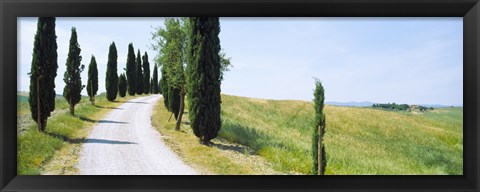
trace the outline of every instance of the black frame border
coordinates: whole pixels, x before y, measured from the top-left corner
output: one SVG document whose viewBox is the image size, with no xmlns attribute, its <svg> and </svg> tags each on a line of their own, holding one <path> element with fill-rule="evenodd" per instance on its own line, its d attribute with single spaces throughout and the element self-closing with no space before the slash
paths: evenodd
<svg viewBox="0 0 480 192">
<path fill-rule="evenodd" d="M 162 0 L 99 0 L 62 0 L 0 0 L 0 61 L 0 191 L 206 191 L 376 191 L 479 191 L 480 165 L 479 103 L 480 47 L 480 0 L 332 0 Z M 17 48 L 17 18 L 26 16 L 114 17 L 187 16 L 248 16 L 263 17 L 267 16 L 302 17 L 381 17 L 463 17 L 464 71 L 464 176 L 333 176 L 323 177 L 301 176 L 16 176 L 16 114 L 16 82 L 16 78 Z"/>
</svg>

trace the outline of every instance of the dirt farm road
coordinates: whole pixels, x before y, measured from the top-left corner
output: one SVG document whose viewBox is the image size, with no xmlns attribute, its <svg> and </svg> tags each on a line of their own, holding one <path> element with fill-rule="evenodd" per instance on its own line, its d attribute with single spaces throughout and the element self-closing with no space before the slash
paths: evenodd
<svg viewBox="0 0 480 192">
<path fill-rule="evenodd" d="M 187 175 L 197 174 L 192 168 L 187 165 L 163 143 L 158 132 L 152 128 L 151 119 L 154 104 L 161 98 L 160 94 L 133 99 L 112 110 L 105 118 L 99 121 L 85 140 L 80 153 L 80 158 L 78 165 L 80 175 Z"/>
</svg>

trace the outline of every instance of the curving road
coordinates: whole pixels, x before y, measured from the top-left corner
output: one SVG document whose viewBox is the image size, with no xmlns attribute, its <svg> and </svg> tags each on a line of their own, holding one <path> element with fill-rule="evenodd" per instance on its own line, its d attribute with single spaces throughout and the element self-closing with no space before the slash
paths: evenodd
<svg viewBox="0 0 480 192">
<path fill-rule="evenodd" d="M 152 128 L 150 117 L 151 118 L 154 105 L 161 96 L 159 95 L 154 95 L 133 99 L 112 110 L 105 118 L 99 121 L 90 134 L 84 141 L 80 155 L 78 166 L 81 175 L 186 175 L 198 174 L 194 170 L 181 161 L 177 155 L 168 149 L 162 141 L 158 132 Z"/>
</svg>

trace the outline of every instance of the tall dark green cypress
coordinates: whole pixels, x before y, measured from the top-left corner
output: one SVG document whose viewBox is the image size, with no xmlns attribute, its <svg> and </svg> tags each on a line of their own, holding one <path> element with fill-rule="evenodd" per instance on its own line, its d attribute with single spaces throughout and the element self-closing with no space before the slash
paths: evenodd
<svg viewBox="0 0 480 192">
<path fill-rule="evenodd" d="M 153 71 L 153 76 L 151 82 L 152 80 L 152 93 L 155 94 L 159 94 L 158 79 L 158 69 L 157 65 L 155 65 Z"/>
<path fill-rule="evenodd" d="M 37 124 L 39 131 L 45 131 L 48 117 L 55 108 L 55 78 L 57 74 L 58 65 L 57 62 L 57 46 L 55 28 L 55 23 L 56 19 L 53 17 L 39 17 L 37 24 L 37 30 L 34 39 L 34 45 L 32 57 L 32 61 L 30 74 L 29 98 L 28 98 L 31 114 L 33 119 Z"/>
<path fill-rule="evenodd" d="M 109 48 L 109 52 L 107 65 L 106 80 L 106 87 L 107 95 L 106 93 L 107 98 L 109 101 L 113 101 L 116 99 L 118 92 L 118 84 L 117 63 L 117 57 L 118 59 L 117 50 L 114 42 L 113 41 Z"/>
<path fill-rule="evenodd" d="M 119 92 L 120 97 L 124 97 L 126 96 L 127 86 L 127 82 L 125 74 L 121 74 L 119 78 L 119 82 L 118 86 Z"/>
<path fill-rule="evenodd" d="M 139 49 L 137 53 L 136 64 L 136 94 L 141 95 L 143 94 L 144 88 L 144 81 L 142 69 L 142 63 L 140 51 Z"/>
<path fill-rule="evenodd" d="M 166 73 L 165 68 L 164 66 L 161 66 L 160 73 L 161 71 L 160 83 L 158 83 L 162 85 L 161 89 L 162 95 L 164 99 L 164 104 L 168 111 L 171 111 L 169 101 L 170 101 L 169 96 L 168 90 L 169 90 L 167 85 L 168 85 Z"/>
<path fill-rule="evenodd" d="M 69 104 L 70 114 L 74 116 L 74 109 L 75 105 L 79 103 L 81 99 L 81 92 L 84 87 L 81 80 L 81 73 L 84 69 L 84 65 L 81 64 L 82 58 L 80 54 L 81 50 L 77 40 L 77 35 L 76 28 L 73 27 L 71 30 L 71 36 L 68 56 L 66 62 L 66 70 L 64 74 L 64 79 L 65 85 L 63 93 L 64 98 L 66 99 Z"/>
<path fill-rule="evenodd" d="M 144 82 L 143 80 L 144 86 L 144 92 L 145 94 L 149 94 L 150 92 L 150 83 L 151 85 L 150 78 L 150 69 L 149 64 L 150 66 L 148 59 L 148 55 L 146 51 L 142 57 L 143 63 L 143 68 Z"/>
<path fill-rule="evenodd" d="M 187 52 L 187 92 L 189 100 L 189 114 L 191 126 L 195 135 L 199 138 L 202 143 L 206 145 L 210 145 L 210 140 L 216 137 L 221 127 L 221 116 L 220 118 L 221 108 L 220 88 L 221 80 L 221 64 L 219 53 L 221 49 L 220 44 L 220 40 L 218 36 L 220 32 L 220 25 L 218 17 L 190 17 L 190 22 Z"/>
<path fill-rule="evenodd" d="M 88 74 L 87 89 L 87 93 L 90 99 L 92 105 L 95 105 L 95 95 L 97 94 L 98 88 L 98 70 L 96 60 L 94 56 L 92 55 L 90 63 L 88 67 Z"/>
<path fill-rule="evenodd" d="M 315 113 L 315 125 L 313 126 L 312 137 L 312 147 L 313 169 L 312 171 L 314 175 L 324 175 L 327 163 L 327 159 L 323 142 L 323 138 L 325 133 L 325 115 L 323 111 L 324 105 L 324 89 L 322 84 L 320 80 L 315 79 L 314 101 Z"/>
<path fill-rule="evenodd" d="M 128 87 L 128 94 L 133 96 L 136 92 L 136 66 L 134 50 L 133 45 L 131 42 L 128 46 L 128 50 L 126 66 L 126 75 Z"/>
</svg>

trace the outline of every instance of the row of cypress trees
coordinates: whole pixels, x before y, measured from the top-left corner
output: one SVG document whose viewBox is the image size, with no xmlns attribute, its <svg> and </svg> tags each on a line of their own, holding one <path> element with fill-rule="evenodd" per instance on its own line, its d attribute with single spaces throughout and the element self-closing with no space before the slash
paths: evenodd
<svg viewBox="0 0 480 192">
<path fill-rule="evenodd" d="M 158 75 L 156 75 L 156 65 L 154 68 L 154 78 L 150 79 L 150 64 L 148 60 L 148 55 L 146 51 L 142 57 L 139 49 L 135 58 L 133 45 L 131 42 L 128 46 L 128 49 L 126 67 L 126 73 L 119 76 L 117 74 L 117 51 L 114 41 L 110 46 L 109 55 L 107 65 L 106 87 L 107 93 L 107 99 L 110 101 L 114 101 L 118 93 L 122 98 L 126 96 L 127 90 L 129 95 L 142 95 L 143 93 L 148 94 L 153 93 L 158 94 Z"/>
<path fill-rule="evenodd" d="M 157 43 L 152 46 L 160 52 L 156 59 L 157 64 L 161 65 L 161 77 L 160 84 L 161 92 L 164 98 L 164 106 L 175 116 L 176 122 L 175 129 L 179 131 L 185 104 L 185 95 L 188 99 L 188 101 L 190 125 L 195 135 L 199 138 L 200 142 L 206 145 L 210 145 L 210 140 L 216 137 L 221 126 L 220 109 L 221 98 L 220 95 L 220 87 L 223 76 L 223 72 L 228 70 L 230 63 L 230 58 L 226 58 L 225 54 L 220 52 L 221 50 L 220 41 L 218 36 L 220 32 L 220 25 L 218 17 L 192 17 L 188 18 L 167 18 L 165 21 L 165 28 L 157 28 L 153 36 Z"/>
<path fill-rule="evenodd" d="M 221 77 L 221 66 L 220 51 L 221 49 L 219 36 L 220 30 L 220 23 L 218 17 L 190 17 L 189 40 L 189 46 L 187 54 L 188 63 L 187 68 L 188 83 L 189 111 L 190 124 L 193 129 L 194 134 L 198 137 L 203 144 L 208 145 L 211 139 L 216 138 L 221 126 L 221 98 L 220 93 Z"/>
<path fill-rule="evenodd" d="M 146 51 L 142 57 L 139 50 L 137 51 L 137 55 L 135 56 L 133 44 L 131 42 L 128 46 L 128 50 L 126 66 L 125 71 L 126 69 L 126 77 L 128 94 L 133 96 L 134 94 L 140 95 L 144 94 L 142 93 L 149 94 L 152 89 L 150 81 L 153 81 L 153 79 L 150 79 L 150 71 L 147 52 Z M 143 63 L 142 61 L 143 58 Z"/>
<path fill-rule="evenodd" d="M 54 89 L 56 85 L 54 81 L 57 74 L 58 65 L 57 60 L 57 47 L 55 29 L 55 23 L 56 19 L 53 17 L 39 17 L 37 24 L 37 31 L 35 35 L 31 69 L 30 74 L 29 101 L 32 117 L 37 124 L 39 131 L 45 131 L 47 120 L 51 113 L 55 108 L 55 100 L 56 94 Z M 77 35 L 76 28 L 71 28 L 71 36 L 69 44 L 69 51 L 66 62 L 66 69 L 63 79 L 65 83 L 63 94 L 69 105 L 70 114 L 74 115 L 74 106 L 79 103 L 81 99 L 81 90 L 85 87 L 82 83 L 80 74 L 84 69 L 84 65 L 81 64 L 82 57 L 80 55 L 81 50 L 77 40 Z M 94 63 L 94 58 L 91 59 Z"/>
<path fill-rule="evenodd" d="M 39 17 L 37 25 L 37 31 L 35 35 L 31 69 L 30 74 L 29 100 L 31 114 L 40 131 L 45 131 L 47 120 L 51 113 L 55 108 L 55 80 L 57 73 L 58 66 L 57 59 L 58 58 L 55 28 L 55 17 Z M 147 52 L 142 57 L 138 49 L 136 61 L 133 52 L 133 46 L 130 42 L 127 64 L 127 77 L 125 74 L 117 75 L 117 51 L 115 43 L 111 42 L 109 49 L 105 84 L 106 88 L 106 96 L 109 101 L 113 101 L 117 98 L 117 94 L 124 98 L 128 83 L 129 95 L 140 94 L 159 93 L 157 67 L 154 68 L 154 77 L 150 79 L 150 70 Z M 69 46 L 69 50 L 66 62 L 66 70 L 63 78 L 65 85 L 63 92 L 63 97 L 68 101 L 70 114 L 75 116 L 75 105 L 81 101 L 81 92 L 86 86 L 82 84 L 81 75 L 85 67 L 81 63 L 82 59 L 80 46 L 78 40 L 76 28 L 72 26 Z M 95 57 L 92 55 L 88 68 L 87 93 L 92 104 L 95 105 L 95 96 L 98 90 L 98 69 Z"/>
</svg>

